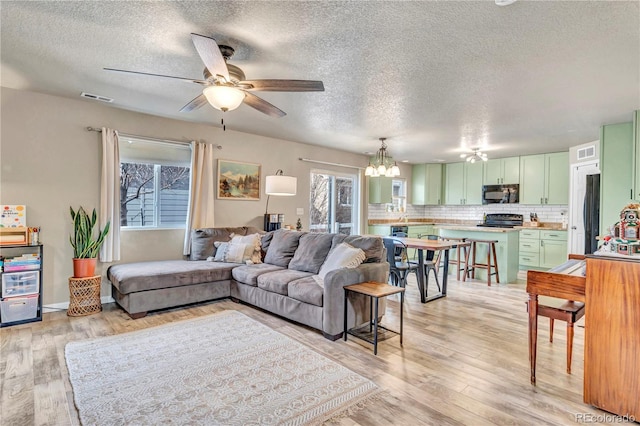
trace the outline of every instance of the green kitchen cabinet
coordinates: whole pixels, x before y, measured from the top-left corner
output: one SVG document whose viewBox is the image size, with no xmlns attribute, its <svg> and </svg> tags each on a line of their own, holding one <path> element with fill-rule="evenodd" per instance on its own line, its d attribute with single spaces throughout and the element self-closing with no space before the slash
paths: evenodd
<svg viewBox="0 0 640 426">
<path fill-rule="evenodd" d="M 601 146 L 600 151 L 600 231 L 604 234 L 608 228 L 620 220 L 619 214 L 623 207 L 631 202 L 633 197 L 633 189 L 631 184 L 634 177 L 633 145 L 634 129 L 634 123 L 629 122 L 601 126 L 600 135 Z"/>
<path fill-rule="evenodd" d="M 465 196 L 464 200 L 464 204 L 473 205 L 482 205 L 482 188 L 483 166 L 483 162 L 477 162 L 473 163 L 467 162 L 465 165 L 465 188 L 464 192 Z"/>
<path fill-rule="evenodd" d="M 470 163 L 468 162 L 453 163 L 445 164 L 445 204 L 452 205 L 478 205 L 482 204 L 482 190 L 483 162 Z"/>
<path fill-rule="evenodd" d="M 437 205 L 441 204 L 442 198 L 442 178 L 443 168 L 442 164 L 420 164 L 412 166 L 412 187 L 410 203 L 414 205 Z"/>
<path fill-rule="evenodd" d="M 460 205 L 464 204 L 464 167 L 465 163 L 459 162 L 457 163 L 451 163 L 445 164 L 445 204 L 450 205 Z"/>
<path fill-rule="evenodd" d="M 510 157 L 508 158 L 496 159 L 488 160 L 484 165 L 484 170 L 483 185 L 510 184 L 519 183 L 520 179 L 520 157 Z"/>
<path fill-rule="evenodd" d="M 568 254 L 567 231 L 561 230 L 551 230 L 523 229 L 520 232 L 519 247 L 519 264 L 521 270 L 538 269 L 549 269 L 559 265 L 566 261 Z"/>
<path fill-rule="evenodd" d="M 566 262 L 568 256 L 567 233 L 566 231 L 558 231 L 542 230 L 540 233 L 540 268 L 552 268 Z"/>
<path fill-rule="evenodd" d="M 559 152 L 557 153 L 543 154 L 524 156 L 520 156 L 520 204 L 568 204 L 569 192 L 569 152 Z"/>
<path fill-rule="evenodd" d="M 377 204 L 392 203 L 392 177 L 367 177 L 369 192 L 369 204 Z"/>
<path fill-rule="evenodd" d="M 386 236 L 390 235 L 390 225 L 386 224 L 386 225 L 382 224 L 380 225 L 369 225 L 368 228 L 368 234 L 373 235 Z"/>
</svg>

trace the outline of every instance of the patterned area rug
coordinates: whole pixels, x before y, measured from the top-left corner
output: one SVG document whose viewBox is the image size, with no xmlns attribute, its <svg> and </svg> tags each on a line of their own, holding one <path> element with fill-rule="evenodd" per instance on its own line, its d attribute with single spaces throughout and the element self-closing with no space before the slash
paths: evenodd
<svg viewBox="0 0 640 426">
<path fill-rule="evenodd" d="M 363 407 L 380 390 L 374 383 L 291 339 L 235 311 L 226 311 L 209 316 L 123 334 L 66 344 L 65 355 L 76 406 L 83 425 L 156 425 L 160 424 L 241 425 L 290 425 L 315 424 Z"/>
</svg>

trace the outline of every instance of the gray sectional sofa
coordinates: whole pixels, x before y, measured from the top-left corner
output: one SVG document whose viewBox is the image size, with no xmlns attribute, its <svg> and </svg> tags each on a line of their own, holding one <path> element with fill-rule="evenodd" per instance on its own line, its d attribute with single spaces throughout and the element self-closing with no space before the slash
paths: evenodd
<svg viewBox="0 0 640 426">
<path fill-rule="evenodd" d="M 381 237 L 371 236 L 350 236 L 280 230 L 264 234 L 252 227 L 234 228 L 206 228 L 192 231 L 191 259 L 118 264 L 110 266 L 106 274 L 112 285 L 114 299 L 133 318 L 140 318 L 150 311 L 210 300 L 229 297 L 322 331 L 325 337 L 335 340 L 343 334 L 344 286 L 365 281 L 386 282 L 389 270 Z M 224 261 L 209 261 L 221 254 L 220 243 L 230 241 L 233 236 L 250 236 L 260 232 L 263 263 L 231 263 Z M 348 327 L 364 324 L 369 318 L 369 300 L 361 295 L 350 294 L 349 301 Z M 353 251 L 353 247 L 364 250 L 364 262 L 356 267 L 330 268 L 343 249 Z"/>
</svg>

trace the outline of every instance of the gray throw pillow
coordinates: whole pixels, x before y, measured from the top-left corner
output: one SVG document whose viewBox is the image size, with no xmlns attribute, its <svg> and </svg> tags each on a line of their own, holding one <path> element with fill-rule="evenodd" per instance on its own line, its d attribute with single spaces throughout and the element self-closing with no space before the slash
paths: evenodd
<svg viewBox="0 0 640 426">
<path fill-rule="evenodd" d="M 191 250 L 189 260 L 205 260 L 209 257 L 215 255 L 216 249 L 214 246 L 214 242 L 219 241 L 228 242 L 231 238 L 231 232 L 225 228 L 202 228 L 198 229 L 193 229 L 191 236 Z"/>
<path fill-rule="evenodd" d="M 293 257 L 298 246 L 299 240 L 303 233 L 301 232 L 281 229 L 274 232 L 265 257 L 264 262 L 270 264 L 287 268 L 289 263 Z"/>
<path fill-rule="evenodd" d="M 332 246 L 333 235 L 320 233 L 306 233 L 300 237 L 299 244 L 291 261 L 287 268 L 301 271 L 310 272 L 316 274 L 318 273 Z"/>
<path fill-rule="evenodd" d="M 354 247 L 362 249 L 365 253 L 366 259 L 364 263 L 377 263 L 382 261 L 384 245 L 381 237 L 375 236 L 371 236 L 349 235 L 342 241 Z"/>
</svg>

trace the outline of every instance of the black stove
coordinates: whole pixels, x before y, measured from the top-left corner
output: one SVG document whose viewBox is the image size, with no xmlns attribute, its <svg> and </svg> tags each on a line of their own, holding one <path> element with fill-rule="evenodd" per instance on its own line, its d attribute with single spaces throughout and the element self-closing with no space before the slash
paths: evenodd
<svg viewBox="0 0 640 426">
<path fill-rule="evenodd" d="M 497 214 L 488 214 L 486 215 L 483 223 L 476 226 L 481 227 L 491 227 L 512 228 L 516 226 L 523 226 L 523 215 L 517 214 L 509 214 L 499 213 Z"/>
</svg>

